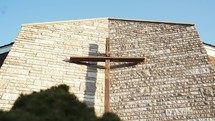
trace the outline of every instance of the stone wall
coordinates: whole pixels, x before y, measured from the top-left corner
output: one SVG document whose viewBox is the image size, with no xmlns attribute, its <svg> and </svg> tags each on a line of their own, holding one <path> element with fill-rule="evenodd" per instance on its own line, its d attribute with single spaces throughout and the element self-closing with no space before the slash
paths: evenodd
<svg viewBox="0 0 215 121">
<path fill-rule="evenodd" d="M 108 31 L 108 19 L 94 19 L 96 20 L 71 21 L 51 23 L 35 24 L 23 25 L 9 54 L 0 70 L 1 75 L 0 76 L 0 108 L 6 110 L 10 108 L 20 93 L 30 93 L 33 91 L 37 91 L 48 88 L 54 85 L 62 84 L 63 83 L 69 85 L 72 92 L 76 94 L 80 100 L 85 101 L 90 107 L 94 106 L 98 115 L 102 114 L 104 110 L 104 69 L 100 69 L 96 67 L 98 64 L 103 65 L 105 63 L 95 63 L 87 65 L 83 65 L 71 63 L 68 62 L 70 56 L 73 55 L 85 56 L 92 55 L 98 55 L 105 52 L 105 43 Z"/>
<path fill-rule="evenodd" d="M 139 64 L 135 65 L 127 63 L 112 63 L 111 78 L 111 104 L 110 102 L 111 111 L 116 112 L 123 120 L 130 121 L 137 121 L 174 120 L 207 121 L 215 120 L 215 71 L 212 67 L 202 43 L 194 26 L 187 24 L 159 23 L 111 19 L 109 25 L 110 32 L 109 34 L 111 42 L 111 56 L 116 56 L 121 57 L 125 56 L 146 57 L 148 61 L 144 64 Z M 120 68 L 116 67 L 121 64 Z"/>
</svg>

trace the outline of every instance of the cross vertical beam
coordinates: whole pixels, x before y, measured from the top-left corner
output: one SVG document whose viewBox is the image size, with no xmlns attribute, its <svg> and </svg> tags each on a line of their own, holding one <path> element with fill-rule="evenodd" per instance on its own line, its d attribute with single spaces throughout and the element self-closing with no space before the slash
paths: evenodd
<svg viewBox="0 0 215 121">
<path fill-rule="evenodd" d="M 109 112 L 110 110 L 110 105 L 109 101 L 110 95 L 110 89 L 109 91 L 110 87 L 110 59 L 106 59 L 105 62 L 105 68 L 106 66 L 105 71 L 105 107 L 104 105 L 105 109 L 105 112 Z M 106 38 L 106 52 L 105 50 L 106 57 L 110 57 L 110 42 L 109 38 Z"/>
</svg>

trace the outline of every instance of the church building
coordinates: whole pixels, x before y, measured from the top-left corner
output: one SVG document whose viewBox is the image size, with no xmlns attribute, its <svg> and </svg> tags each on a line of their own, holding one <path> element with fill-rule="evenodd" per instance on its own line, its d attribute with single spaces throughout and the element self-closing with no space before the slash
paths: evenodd
<svg viewBox="0 0 215 121">
<path fill-rule="evenodd" d="M 49 88 L 54 85 L 65 84 L 70 87 L 70 92 L 75 94 L 80 100 L 85 102 L 90 107 L 94 107 L 97 115 L 101 115 L 106 111 L 114 112 L 124 121 L 154 121 L 158 120 L 163 121 L 176 120 L 199 121 L 215 121 L 215 70 L 214 66 L 215 56 L 215 47 L 202 42 L 194 24 L 190 23 L 140 20 L 112 18 L 96 18 L 98 19 L 75 20 L 52 22 L 29 24 L 23 24 L 19 33 L 14 43 L 0 47 L 1 68 L 0 69 L 0 109 L 9 110 L 12 106 L 14 102 L 20 94 L 29 94 L 35 91 Z"/>
</svg>

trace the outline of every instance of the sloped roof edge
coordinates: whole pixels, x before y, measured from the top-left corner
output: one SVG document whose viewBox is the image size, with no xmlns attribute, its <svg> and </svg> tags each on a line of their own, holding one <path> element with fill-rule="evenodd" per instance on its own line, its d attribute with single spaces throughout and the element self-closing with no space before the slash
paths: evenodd
<svg viewBox="0 0 215 121">
<path fill-rule="evenodd" d="M 11 48 L 14 43 L 14 42 L 9 43 L 11 44 L 5 44 L 7 45 L 0 46 L 0 55 L 6 53 L 8 53 L 9 52 Z M 0 63 L 0 65 L 1 65 L 1 64 Z"/>
<path fill-rule="evenodd" d="M 203 42 L 203 44 L 211 47 L 215 47 L 215 45 L 210 44 Z"/>
<path fill-rule="evenodd" d="M 11 43 L 0 46 L 0 48 L 1 48 L 13 45 L 14 43 L 15 42 L 11 42 Z"/>
<path fill-rule="evenodd" d="M 36 23 L 22 24 L 22 26 L 33 25 L 48 24 L 62 23 L 67 22 L 81 21 L 92 20 L 113 20 L 128 21 L 141 22 L 154 23 L 158 23 L 169 24 L 184 25 L 188 25 L 192 26 L 196 25 L 194 23 L 182 22 L 174 22 L 164 21 L 150 20 L 134 19 L 120 18 L 116 18 L 106 17 L 104 18 L 98 18 L 84 19 L 70 20 L 60 21 L 46 22 Z"/>
</svg>

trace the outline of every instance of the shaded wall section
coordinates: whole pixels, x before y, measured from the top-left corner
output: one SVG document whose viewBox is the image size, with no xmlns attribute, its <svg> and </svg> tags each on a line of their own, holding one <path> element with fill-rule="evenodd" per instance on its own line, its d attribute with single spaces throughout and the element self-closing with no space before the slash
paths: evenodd
<svg viewBox="0 0 215 121">
<path fill-rule="evenodd" d="M 215 68 L 215 57 L 213 56 L 209 56 L 210 59 L 214 66 Z"/>
<path fill-rule="evenodd" d="M 0 67 L 1 67 L 3 63 L 9 52 L 4 53 L 0 54 Z"/>
<path fill-rule="evenodd" d="M 13 44 L 13 41 L 12 43 L 2 46 L 0 46 L 0 67 L 1 67 L 10 50 Z"/>
<path fill-rule="evenodd" d="M 109 27 L 110 31 L 111 49 L 111 56 L 116 56 L 120 57 L 125 56 L 146 57 L 147 59 L 146 64 L 140 64 L 128 67 L 124 67 L 111 69 L 111 93 L 110 95 L 111 99 L 110 103 L 111 111 L 116 112 L 123 120 L 130 121 L 134 121 L 139 120 L 143 121 L 166 120 L 184 120 L 195 121 L 199 120 L 210 121 L 215 120 L 214 104 L 215 94 L 215 72 L 205 50 L 197 32 L 195 28 L 192 24 L 162 23 L 144 22 L 138 21 L 120 20 L 110 19 Z M 113 66 L 124 63 L 112 63 Z"/>
</svg>

